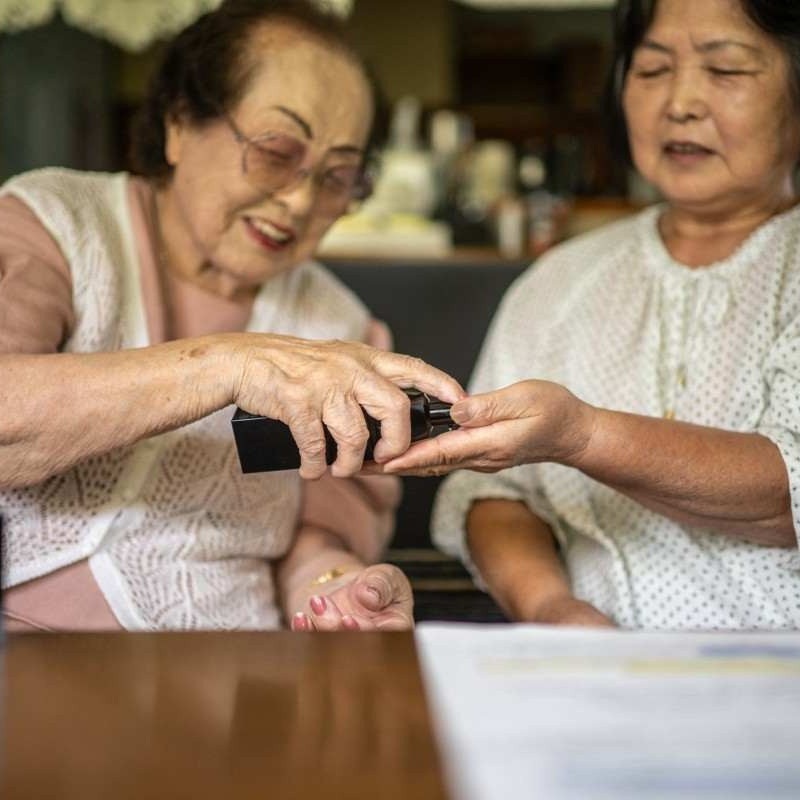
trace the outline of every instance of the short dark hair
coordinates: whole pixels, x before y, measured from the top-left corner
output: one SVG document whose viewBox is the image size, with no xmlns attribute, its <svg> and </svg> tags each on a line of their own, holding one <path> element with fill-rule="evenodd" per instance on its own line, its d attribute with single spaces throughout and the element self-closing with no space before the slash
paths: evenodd
<svg viewBox="0 0 800 800">
<path fill-rule="evenodd" d="M 264 24 L 271 22 L 290 24 L 350 58 L 362 71 L 373 92 L 374 117 L 367 150 L 376 147 L 385 130 L 385 103 L 371 74 L 352 44 L 340 17 L 323 10 L 311 0 L 225 0 L 217 9 L 203 15 L 169 42 L 149 84 L 145 99 L 134 118 L 131 133 L 130 162 L 133 172 L 163 183 L 169 180 L 173 169 L 166 159 L 166 121 L 181 116 L 197 124 L 216 119 L 236 105 L 244 93 L 254 66 L 248 62 L 248 43 L 253 32 Z"/>
<path fill-rule="evenodd" d="M 610 129 L 613 151 L 618 157 L 631 163 L 631 157 L 628 133 L 622 103 L 624 83 L 632 61 L 634 52 L 643 39 L 653 19 L 658 0 L 618 0 L 614 17 L 614 56 L 608 83 L 608 106 L 611 110 Z M 800 3 L 783 0 L 739 0 L 743 10 L 752 22 L 781 46 L 788 57 L 790 73 L 790 88 L 796 111 L 800 109 Z"/>
</svg>

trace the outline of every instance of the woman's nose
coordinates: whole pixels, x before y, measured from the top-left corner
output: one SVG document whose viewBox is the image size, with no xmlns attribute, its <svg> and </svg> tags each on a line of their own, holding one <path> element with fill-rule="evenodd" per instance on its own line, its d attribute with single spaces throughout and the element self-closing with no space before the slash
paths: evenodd
<svg viewBox="0 0 800 800">
<path fill-rule="evenodd" d="M 303 217 L 309 214 L 315 203 L 316 187 L 313 173 L 305 170 L 298 173 L 291 185 L 280 190 L 272 196 L 286 206 L 294 217 Z"/>
<path fill-rule="evenodd" d="M 675 70 L 670 86 L 670 91 L 667 103 L 666 113 L 670 120 L 677 122 L 685 122 L 690 120 L 703 118 L 707 112 L 706 100 L 703 94 L 702 79 L 692 69 Z"/>
</svg>

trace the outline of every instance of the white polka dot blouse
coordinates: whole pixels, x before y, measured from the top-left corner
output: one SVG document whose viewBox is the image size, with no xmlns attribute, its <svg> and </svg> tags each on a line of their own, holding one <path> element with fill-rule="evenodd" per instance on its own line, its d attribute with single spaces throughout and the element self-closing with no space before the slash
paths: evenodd
<svg viewBox="0 0 800 800">
<path fill-rule="evenodd" d="M 663 244 L 657 226 L 662 207 L 655 208 L 568 242 L 542 257 L 510 288 L 493 323 L 471 384 L 472 391 L 489 391 L 530 377 L 560 382 L 588 403 L 606 408 L 765 435 L 779 447 L 789 475 L 795 527 L 800 531 L 800 207 L 775 217 L 754 232 L 730 258 L 695 270 L 673 261 Z M 623 627 L 657 629 L 771 629 L 800 627 L 800 552 L 760 546 L 670 520 L 573 469 L 554 464 L 520 466 L 491 476 L 464 471 L 453 475 L 443 484 L 434 509 L 433 538 L 440 548 L 461 558 L 474 573 L 464 541 L 464 517 L 477 498 L 505 498 L 524 501 L 536 514 L 552 524 L 577 597 L 589 601 Z"/>
</svg>

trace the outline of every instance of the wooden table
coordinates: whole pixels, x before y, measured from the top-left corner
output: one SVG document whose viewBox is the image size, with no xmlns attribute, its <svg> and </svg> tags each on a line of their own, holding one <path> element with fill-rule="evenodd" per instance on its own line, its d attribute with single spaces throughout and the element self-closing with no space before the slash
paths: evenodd
<svg viewBox="0 0 800 800">
<path fill-rule="evenodd" d="M 3 704 L 4 728 L 0 796 L 3 800 L 167 798 L 171 800 L 313 798 L 403 800 L 442 800 L 446 797 L 411 634 L 316 634 L 248 633 L 15 635 L 6 639 Z"/>
</svg>

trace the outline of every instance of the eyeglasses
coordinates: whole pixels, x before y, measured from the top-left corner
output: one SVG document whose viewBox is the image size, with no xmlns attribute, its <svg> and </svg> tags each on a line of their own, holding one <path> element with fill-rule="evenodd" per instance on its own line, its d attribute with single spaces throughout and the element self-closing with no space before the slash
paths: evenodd
<svg viewBox="0 0 800 800">
<path fill-rule="evenodd" d="M 372 192 L 372 182 L 370 172 L 362 162 L 350 164 L 322 165 L 313 171 L 303 166 L 309 149 L 304 142 L 288 133 L 280 132 L 268 132 L 252 138 L 245 136 L 229 116 L 222 116 L 242 149 L 241 166 L 243 174 L 261 191 L 268 194 L 293 188 L 307 178 L 311 178 L 315 187 L 315 201 L 320 213 L 329 217 L 337 217 L 345 213 L 353 202 L 364 201 Z"/>
</svg>

